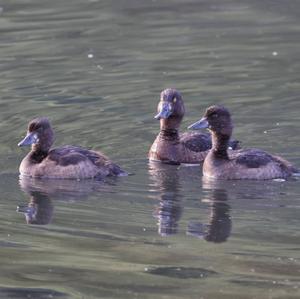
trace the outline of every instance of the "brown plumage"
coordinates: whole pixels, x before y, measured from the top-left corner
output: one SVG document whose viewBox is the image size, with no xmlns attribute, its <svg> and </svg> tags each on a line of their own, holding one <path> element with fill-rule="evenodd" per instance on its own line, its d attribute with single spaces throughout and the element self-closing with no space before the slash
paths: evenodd
<svg viewBox="0 0 300 299">
<path fill-rule="evenodd" d="M 50 149 L 54 141 L 54 134 L 49 121 L 47 118 L 41 117 L 43 118 L 36 118 L 29 123 L 26 137 L 18 144 L 20 146 L 31 145 L 31 150 L 21 162 L 19 170 L 21 175 L 33 177 L 63 179 L 70 179 L 103 178 L 107 176 L 115 176 L 126 175 L 126 172 L 122 170 L 119 166 L 111 161 L 104 155 L 100 152 L 86 149 L 76 146 L 67 145 L 59 148 Z"/>
<path fill-rule="evenodd" d="M 233 151 L 227 151 L 227 147 L 233 128 L 229 111 L 225 107 L 219 106 L 212 106 L 207 109 L 203 118 L 188 128 L 195 129 L 207 127 L 212 133 L 212 148 L 204 161 L 203 170 L 204 176 L 220 179 L 248 179 L 265 180 L 279 178 L 287 178 L 297 171 L 289 162 L 278 156 L 272 155 L 264 151 L 257 149 L 244 149 Z"/>
<path fill-rule="evenodd" d="M 212 145 L 211 141 L 211 137 L 209 133 L 187 132 L 180 134 L 179 129 L 180 124 L 184 116 L 185 110 L 183 100 L 181 95 L 176 89 L 167 89 L 162 91 L 160 101 L 158 105 L 158 114 L 154 117 L 160 121 L 160 132 L 151 147 L 148 155 L 150 160 L 165 162 L 163 163 L 176 164 L 184 163 L 197 164 L 202 163 Z M 235 149 L 239 146 L 237 141 L 231 141 L 229 146 Z"/>
</svg>

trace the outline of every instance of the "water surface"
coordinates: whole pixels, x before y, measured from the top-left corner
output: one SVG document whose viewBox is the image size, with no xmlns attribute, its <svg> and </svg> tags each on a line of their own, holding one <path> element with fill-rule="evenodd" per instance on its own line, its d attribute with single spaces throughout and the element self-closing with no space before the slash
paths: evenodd
<svg viewBox="0 0 300 299">
<path fill-rule="evenodd" d="M 299 180 L 260 182 L 218 182 L 203 180 L 199 167 L 166 166 L 147 162 L 147 152 L 157 133 L 159 124 L 153 119 L 160 91 L 168 87 L 175 87 L 183 93 L 187 111 L 182 128 L 200 118 L 206 106 L 216 103 L 225 104 L 232 112 L 235 125 L 235 136 L 246 147 L 259 147 L 283 156 L 300 166 L 299 150 L 300 68 L 299 56 L 300 4 L 296 1 L 179 0 L 149 1 L 102 1 L 92 0 L 56 1 L 3 1 L 0 17 L 0 91 L 0 167 L 1 212 L 0 223 L 0 254 L 1 258 L 0 298 L 187 298 L 300 298 Z M 135 175 L 105 182 L 85 181 L 60 181 L 18 180 L 18 165 L 27 151 L 16 146 L 24 135 L 28 120 L 41 115 L 51 118 L 56 134 L 56 144 L 75 144 L 101 150 Z"/>
</svg>

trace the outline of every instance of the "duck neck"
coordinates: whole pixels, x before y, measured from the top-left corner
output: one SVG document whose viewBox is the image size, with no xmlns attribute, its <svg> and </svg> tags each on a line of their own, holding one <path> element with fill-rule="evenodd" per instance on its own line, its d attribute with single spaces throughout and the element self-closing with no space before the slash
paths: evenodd
<svg viewBox="0 0 300 299">
<path fill-rule="evenodd" d="M 212 132 L 212 151 L 215 156 L 220 159 L 224 159 L 228 160 L 229 159 L 227 151 L 228 145 L 230 139 L 230 135 L 225 134 L 225 135 L 223 134 Z"/>
<path fill-rule="evenodd" d="M 160 135 L 162 139 L 167 140 L 179 140 L 179 128 L 182 118 L 183 117 L 174 116 L 172 116 L 166 119 L 161 119 L 160 124 Z"/>
<path fill-rule="evenodd" d="M 48 154 L 49 149 L 43 148 L 36 144 L 32 146 L 30 154 L 30 159 L 35 163 L 40 163 Z"/>
<path fill-rule="evenodd" d="M 179 134 L 177 129 L 169 129 L 165 128 L 167 129 L 161 129 L 160 132 L 160 138 L 164 139 L 162 140 L 172 141 L 179 140 Z"/>
</svg>

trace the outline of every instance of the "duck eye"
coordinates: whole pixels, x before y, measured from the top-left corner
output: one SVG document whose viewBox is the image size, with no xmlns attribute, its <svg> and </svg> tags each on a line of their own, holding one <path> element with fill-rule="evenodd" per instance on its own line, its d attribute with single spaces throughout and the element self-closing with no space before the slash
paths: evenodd
<svg viewBox="0 0 300 299">
<path fill-rule="evenodd" d="M 210 116 L 210 117 L 215 118 L 219 117 L 217 116 L 219 115 L 215 112 L 213 112 Z"/>
</svg>

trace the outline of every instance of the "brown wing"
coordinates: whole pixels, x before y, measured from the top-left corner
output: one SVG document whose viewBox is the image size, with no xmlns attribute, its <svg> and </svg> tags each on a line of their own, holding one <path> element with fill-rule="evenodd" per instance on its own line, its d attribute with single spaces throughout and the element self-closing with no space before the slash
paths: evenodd
<svg viewBox="0 0 300 299">
<path fill-rule="evenodd" d="M 48 158 L 53 161 L 62 166 L 73 165 L 75 165 L 79 163 L 88 159 L 93 162 L 94 165 L 97 160 L 98 157 L 99 156 L 90 151 L 82 148 L 81 147 L 71 146 L 67 146 L 69 145 L 58 148 L 52 149 L 48 154 Z"/>
<path fill-rule="evenodd" d="M 243 165 L 247 167 L 248 168 L 258 168 L 266 165 L 274 160 L 273 156 L 261 150 L 255 149 L 246 149 L 244 150 L 240 150 L 231 152 L 230 156 L 230 160 L 234 160 L 236 162 L 235 163 Z"/>
<path fill-rule="evenodd" d="M 212 145 L 211 141 L 211 137 L 210 134 L 206 133 L 192 132 L 185 132 L 180 135 L 180 140 L 185 147 L 192 151 L 197 152 L 201 152 L 206 151 L 210 149 Z"/>
<path fill-rule="evenodd" d="M 212 147 L 211 134 L 209 133 L 189 132 L 185 132 L 180 135 L 180 141 L 190 150 L 196 152 L 201 152 L 209 150 Z M 229 141 L 229 145 L 228 145 L 231 149 L 235 150 L 240 148 L 240 142 L 234 139 Z"/>
<path fill-rule="evenodd" d="M 245 150 L 240 150 L 236 152 L 232 152 L 231 159 L 234 159 L 237 164 L 240 164 L 245 166 L 248 168 L 258 168 L 262 166 L 266 165 L 271 162 L 275 159 L 269 154 L 263 151 L 255 149 L 249 149 Z"/>
<path fill-rule="evenodd" d="M 246 166 L 248 168 L 259 168 L 268 164 L 277 165 L 281 169 L 284 171 L 294 171 L 294 168 L 289 162 L 278 156 L 274 156 L 264 151 L 256 149 L 248 149 L 246 150 L 241 150 L 233 152 L 230 156 L 230 159 L 235 161 L 238 164 Z"/>
<path fill-rule="evenodd" d="M 248 149 L 246 150 L 241 150 L 233 151 L 229 152 L 229 156 L 231 163 L 227 164 L 231 166 L 231 171 L 228 176 L 229 178 L 240 179 L 262 179 L 287 178 L 294 172 L 295 168 L 287 161 L 278 156 L 274 156 L 263 151 L 258 149 Z"/>
<path fill-rule="evenodd" d="M 97 167 L 101 170 L 102 169 L 106 169 L 109 173 L 109 175 L 123 175 L 127 174 L 119 166 L 111 161 L 102 153 L 76 146 L 67 145 L 62 147 L 53 149 L 49 152 L 48 157 L 50 160 L 55 161 L 58 165 L 62 166 L 75 165 L 79 164 L 81 162 L 89 160 L 91 162 Z"/>
</svg>

